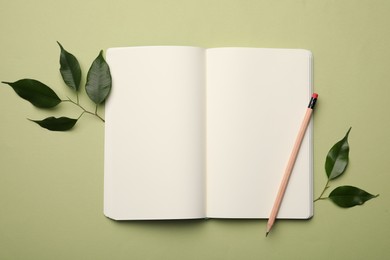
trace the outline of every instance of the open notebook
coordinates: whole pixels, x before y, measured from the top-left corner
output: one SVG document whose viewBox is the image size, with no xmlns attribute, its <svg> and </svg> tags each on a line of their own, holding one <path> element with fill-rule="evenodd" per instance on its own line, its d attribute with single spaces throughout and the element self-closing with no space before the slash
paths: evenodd
<svg viewBox="0 0 390 260">
<path fill-rule="evenodd" d="M 147 47 L 108 48 L 106 58 L 111 70 L 113 81 L 112 91 L 106 104 L 104 196 L 104 215 L 116 220 L 219 218 L 268 218 L 287 162 L 312 92 L 312 56 L 309 51 L 298 49 L 234 48 L 206 48 L 175 46 L 155 46 Z M 304 139 L 277 218 L 310 218 L 313 213 L 312 177 L 312 127 L 310 124 Z"/>
</svg>

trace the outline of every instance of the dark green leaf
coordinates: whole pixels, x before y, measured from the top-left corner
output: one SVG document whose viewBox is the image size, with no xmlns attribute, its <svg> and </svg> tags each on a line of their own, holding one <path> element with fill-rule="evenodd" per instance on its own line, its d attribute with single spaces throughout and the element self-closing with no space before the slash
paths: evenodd
<svg viewBox="0 0 390 260">
<path fill-rule="evenodd" d="M 50 108 L 54 107 L 59 104 L 61 100 L 51 88 L 44 84 L 39 81 L 31 79 L 22 79 L 13 83 L 7 82 L 1 82 L 10 85 L 19 96 L 33 104 L 34 106 L 42 108 Z"/>
<path fill-rule="evenodd" d="M 329 199 L 330 199 L 337 205 L 341 207 L 346 208 L 352 207 L 357 205 L 361 205 L 363 204 L 367 201 L 380 195 L 373 195 L 367 192 L 356 187 L 350 186 L 342 186 L 335 188 L 329 195 Z"/>
<path fill-rule="evenodd" d="M 75 56 L 65 50 L 62 45 L 58 42 L 57 42 L 59 45 L 61 50 L 60 57 L 60 72 L 65 83 L 68 86 L 72 89 L 76 91 L 78 90 L 80 85 L 81 79 L 81 71 L 79 63 Z"/>
<path fill-rule="evenodd" d="M 107 97 L 110 91 L 111 87 L 111 76 L 109 67 L 103 57 L 103 52 L 101 51 L 98 56 L 94 61 L 91 66 L 88 72 L 87 79 L 86 87 L 86 91 L 89 97 L 94 103 L 99 104 L 103 102 Z"/>
<path fill-rule="evenodd" d="M 52 131 L 66 131 L 71 129 L 76 123 L 78 119 L 74 119 L 66 117 L 54 118 L 56 117 L 49 117 L 43 120 L 30 120 L 36 123 L 42 127 Z"/>
<path fill-rule="evenodd" d="M 348 136 L 350 132 L 351 128 L 350 127 L 343 139 L 336 143 L 330 150 L 327 155 L 325 165 L 326 174 L 327 174 L 329 180 L 335 179 L 336 178 L 343 174 L 348 164 L 349 158 L 349 151 Z"/>
</svg>

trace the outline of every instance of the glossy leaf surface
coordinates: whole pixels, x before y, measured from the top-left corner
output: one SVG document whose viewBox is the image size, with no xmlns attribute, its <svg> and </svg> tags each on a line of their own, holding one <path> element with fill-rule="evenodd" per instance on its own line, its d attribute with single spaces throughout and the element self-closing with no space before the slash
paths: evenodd
<svg viewBox="0 0 390 260">
<path fill-rule="evenodd" d="M 349 129 L 343 139 L 342 139 L 335 144 L 330 150 L 327 155 L 325 165 L 326 174 L 327 174 L 329 180 L 335 179 L 336 178 L 343 174 L 348 164 L 349 158 L 349 149 L 348 138 L 351 128 L 349 128 Z"/>
<path fill-rule="evenodd" d="M 78 90 L 80 85 L 81 79 L 81 71 L 79 63 L 76 57 L 72 54 L 65 50 L 62 45 L 58 42 L 57 42 L 59 45 L 61 50 L 60 57 L 60 66 L 61 64 L 60 71 L 61 75 L 66 85 L 70 87 L 72 89 L 76 91 Z"/>
<path fill-rule="evenodd" d="M 51 88 L 39 81 L 31 79 L 22 79 L 12 83 L 8 82 L 2 82 L 12 87 L 17 94 L 24 99 L 28 101 L 32 104 L 37 107 L 44 108 L 50 108 L 54 107 L 60 103 L 61 99 L 57 95 Z"/>
<path fill-rule="evenodd" d="M 56 117 L 49 117 L 43 120 L 30 120 L 36 123 L 42 127 L 52 131 L 66 131 L 72 129 L 75 124 L 76 124 L 77 120 L 78 119 L 74 119 L 66 117 L 54 118 Z"/>
<path fill-rule="evenodd" d="M 380 195 L 373 195 L 359 188 L 352 186 L 341 186 L 336 188 L 329 194 L 329 199 L 330 199 L 337 205 L 341 207 L 346 208 L 352 207 L 357 205 L 361 205 L 365 203 L 367 201 Z"/>
<path fill-rule="evenodd" d="M 86 91 L 89 97 L 95 104 L 99 104 L 103 102 L 108 96 L 111 89 L 111 83 L 112 81 L 109 67 L 103 57 L 103 52 L 101 51 L 98 56 L 94 61 L 91 66 L 88 72 L 87 79 L 86 87 Z"/>
</svg>

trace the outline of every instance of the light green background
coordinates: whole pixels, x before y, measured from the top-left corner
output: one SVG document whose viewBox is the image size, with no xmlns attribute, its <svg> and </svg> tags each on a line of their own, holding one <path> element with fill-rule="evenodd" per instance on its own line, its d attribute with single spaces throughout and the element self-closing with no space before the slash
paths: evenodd
<svg viewBox="0 0 390 260">
<path fill-rule="evenodd" d="M 285 0 L 281 1 L 263 0 L 134 0 L 108 1 L 0 0 L 0 81 L 15 81 L 25 77 L 38 79 L 53 87 L 62 98 L 73 95 L 62 83 L 58 70 L 59 49 L 57 40 L 78 57 L 85 75 L 90 64 L 100 50 L 118 46 L 155 45 L 190 45 L 206 47 L 234 46 L 304 48 L 311 50 L 314 56 L 314 86 L 320 97 L 315 115 L 314 157 L 315 161 L 315 195 L 319 195 L 325 183 L 324 160 L 329 149 L 352 126 L 350 137 L 350 164 L 345 175 L 333 183 L 332 187 L 346 184 L 355 185 L 380 196 L 362 206 L 342 210 L 328 201 L 315 202 L 315 217 L 308 221 L 279 220 L 268 238 L 264 237 L 266 220 L 201 220 L 187 221 L 115 222 L 103 217 L 103 155 L 104 123 L 85 115 L 73 131 L 65 133 L 48 132 L 25 119 L 41 119 L 50 115 L 77 117 L 80 111 L 66 103 L 51 111 L 38 110 L 20 98 L 5 84 L 0 85 L 0 259 L 390 259 L 389 188 L 390 123 L 388 103 L 390 87 L 390 2 L 386 0 Z M 80 101 L 92 109 L 92 105 L 83 93 Z"/>
</svg>

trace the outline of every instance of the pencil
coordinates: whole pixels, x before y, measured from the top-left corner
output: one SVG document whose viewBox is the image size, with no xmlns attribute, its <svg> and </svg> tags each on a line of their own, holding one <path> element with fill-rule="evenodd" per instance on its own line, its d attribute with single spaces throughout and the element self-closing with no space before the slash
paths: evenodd
<svg viewBox="0 0 390 260">
<path fill-rule="evenodd" d="M 295 163 L 299 150 L 307 128 L 316 102 L 318 97 L 318 93 L 313 93 L 305 114 L 304 118 L 299 131 L 289 159 L 277 194 L 270 216 L 268 220 L 267 225 L 266 235 L 267 237 L 274 223 L 278 213 L 289 179 Z"/>
</svg>

